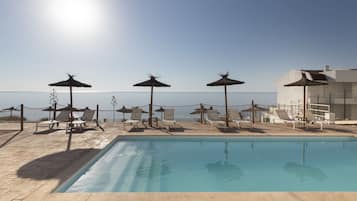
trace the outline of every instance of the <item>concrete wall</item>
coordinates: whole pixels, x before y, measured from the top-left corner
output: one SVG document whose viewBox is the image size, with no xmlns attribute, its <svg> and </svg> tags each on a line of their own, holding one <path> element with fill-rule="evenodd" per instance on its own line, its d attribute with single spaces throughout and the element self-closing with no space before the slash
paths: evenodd
<svg viewBox="0 0 357 201">
<path fill-rule="evenodd" d="M 335 81 L 338 82 L 357 82 L 357 70 L 336 70 L 336 76 Z"/>
<path fill-rule="evenodd" d="M 301 78 L 301 72 L 297 70 L 291 70 L 277 81 L 277 103 L 280 105 L 293 105 L 302 104 L 303 102 L 303 88 L 301 87 L 284 87 L 284 85 L 298 80 Z"/>
</svg>

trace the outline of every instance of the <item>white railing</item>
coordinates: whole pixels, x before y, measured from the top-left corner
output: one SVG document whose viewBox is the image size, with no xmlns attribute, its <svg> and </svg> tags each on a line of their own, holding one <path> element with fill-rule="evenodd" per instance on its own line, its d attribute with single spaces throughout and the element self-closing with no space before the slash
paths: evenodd
<svg viewBox="0 0 357 201">
<path fill-rule="evenodd" d="M 319 119 L 320 119 L 324 120 L 326 115 L 324 114 L 329 114 L 331 112 L 330 105 L 324 104 L 308 104 L 308 109 L 313 115 Z"/>
</svg>

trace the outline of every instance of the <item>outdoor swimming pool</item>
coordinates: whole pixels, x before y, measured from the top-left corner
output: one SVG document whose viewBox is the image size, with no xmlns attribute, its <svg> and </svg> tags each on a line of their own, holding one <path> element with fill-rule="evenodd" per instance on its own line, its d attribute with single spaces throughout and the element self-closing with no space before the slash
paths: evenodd
<svg viewBox="0 0 357 201">
<path fill-rule="evenodd" d="M 325 137 L 321 138 L 311 137 L 122 137 L 112 143 L 87 165 L 81 169 L 78 173 L 60 187 L 56 192 L 252 192 L 285 191 L 357 191 L 357 139 L 344 137 Z"/>
</svg>

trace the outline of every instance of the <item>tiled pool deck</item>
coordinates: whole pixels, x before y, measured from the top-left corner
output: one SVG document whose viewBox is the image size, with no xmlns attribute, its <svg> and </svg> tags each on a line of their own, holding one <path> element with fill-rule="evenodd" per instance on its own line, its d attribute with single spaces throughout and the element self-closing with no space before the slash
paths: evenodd
<svg viewBox="0 0 357 201">
<path fill-rule="evenodd" d="M 226 135 L 233 136 L 252 135 L 263 136 L 286 135 L 291 136 L 295 135 L 320 136 L 357 136 L 357 127 L 349 126 L 329 126 L 322 132 L 316 127 L 305 130 L 301 129 L 294 130 L 285 125 L 256 124 L 254 130 L 245 125 L 239 132 L 237 130 L 223 131 L 197 123 L 182 122 L 181 124 L 185 129 L 168 133 L 164 130 L 153 129 L 139 130 L 132 132 L 124 131 L 121 124 L 103 124 L 105 131 L 92 129 L 73 135 L 71 151 L 65 152 L 66 145 L 68 137 L 62 129 L 49 133 L 33 135 L 34 124 L 25 124 L 25 131 L 18 132 L 18 124 L 6 123 L 0 123 L 0 200 L 8 201 L 13 200 L 32 200 L 37 201 L 48 200 L 52 201 L 57 200 L 89 201 L 100 200 L 106 201 L 115 200 L 181 200 L 221 200 L 268 201 L 272 200 L 293 201 L 316 200 L 333 201 L 356 200 L 357 193 L 309 193 L 278 192 L 270 193 L 52 193 L 56 188 L 80 168 L 84 164 L 115 138 L 122 135 Z"/>
</svg>

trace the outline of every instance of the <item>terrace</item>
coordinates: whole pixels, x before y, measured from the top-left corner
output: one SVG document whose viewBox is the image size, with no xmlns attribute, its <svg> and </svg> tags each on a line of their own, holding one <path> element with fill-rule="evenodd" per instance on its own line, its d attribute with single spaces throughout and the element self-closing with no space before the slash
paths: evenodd
<svg viewBox="0 0 357 201">
<path fill-rule="evenodd" d="M 253 129 L 246 126 L 239 130 L 221 131 L 215 128 L 193 122 L 179 122 L 186 129 L 170 132 L 165 130 L 149 129 L 138 130 L 135 132 L 129 132 L 122 130 L 122 125 L 118 123 L 114 125 L 110 122 L 103 125 L 105 131 L 95 130 L 88 130 L 82 133 L 74 134 L 72 144 L 72 150 L 65 152 L 67 137 L 62 130 L 57 130 L 52 133 L 33 135 L 34 124 L 30 123 L 26 123 L 23 132 L 18 132 L 18 124 L 4 123 L 1 125 L 0 138 L 0 159 L 3 163 L 0 167 L 0 177 L 2 181 L 0 187 L 1 200 L 84 200 L 197 200 L 291 200 L 354 200 L 356 193 L 262 193 L 140 193 L 54 193 L 55 189 L 98 153 L 103 148 L 114 139 L 119 136 L 132 135 L 191 135 L 249 136 L 357 136 L 357 128 L 350 126 L 329 126 L 323 131 L 319 131 L 318 127 L 314 128 L 294 130 L 284 125 L 276 124 L 256 124 Z"/>
</svg>

